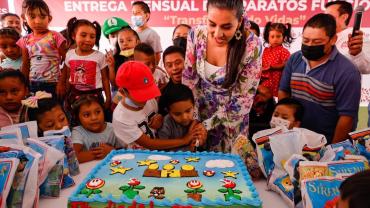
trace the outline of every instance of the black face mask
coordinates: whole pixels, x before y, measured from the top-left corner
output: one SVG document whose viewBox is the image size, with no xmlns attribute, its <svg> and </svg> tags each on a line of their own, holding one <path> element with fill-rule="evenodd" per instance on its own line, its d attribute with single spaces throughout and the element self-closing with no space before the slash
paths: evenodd
<svg viewBox="0 0 370 208">
<path fill-rule="evenodd" d="M 301 51 L 304 57 L 308 60 L 314 61 L 318 60 L 324 56 L 325 56 L 325 51 L 324 53 L 325 45 L 326 44 L 313 46 L 308 46 L 304 44 L 302 44 L 301 49 Z"/>
<path fill-rule="evenodd" d="M 185 50 L 186 50 L 187 40 L 186 38 L 182 37 L 178 37 L 174 39 L 173 40 L 173 45 L 176 46 L 183 48 Z"/>
</svg>

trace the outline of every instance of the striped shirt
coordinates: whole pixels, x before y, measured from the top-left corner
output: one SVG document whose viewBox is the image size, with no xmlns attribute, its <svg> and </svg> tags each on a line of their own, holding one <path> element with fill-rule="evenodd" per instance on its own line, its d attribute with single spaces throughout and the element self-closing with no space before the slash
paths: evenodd
<svg viewBox="0 0 370 208">
<path fill-rule="evenodd" d="M 304 107 L 305 113 L 302 122 L 302 127 L 325 135 L 329 143 L 331 143 L 339 117 L 344 115 L 353 117 L 356 122 L 358 112 L 361 93 L 361 77 L 355 65 L 343 55 L 339 53 L 336 47 L 334 47 L 327 61 L 320 65 L 310 69 L 308 62 L 302 55 L 300 51 L 293 54 L 288 61 L 284 70 L 280 85 L 280 90 L 290 93 L 292 97 L 300 101 Z"/>
</svg>

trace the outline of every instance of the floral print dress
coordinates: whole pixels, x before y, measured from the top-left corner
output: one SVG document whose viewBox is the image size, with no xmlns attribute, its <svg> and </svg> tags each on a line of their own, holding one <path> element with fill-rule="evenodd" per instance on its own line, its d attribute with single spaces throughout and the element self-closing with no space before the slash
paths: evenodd
<svg viewBox="0 0 370 208">
<path fill-rule="evenodd" d="M 185 64 L 185 68 L 183 72 L 183 84 L 187 85 L 192 90 L 195 97 L 197 118 L 204 124 L 208 132 L 208 150 L 214 151 L 231 152 L 236 139 L 240 134 L 248 137 L 249 114 L 260 79 L 261 71 L 261 63 L 260 58 L 261 44 L 258 38 L 251 32 L 247 38 L 246 51 L 239 66 L 239 69 L 237 81 L 230 87 L 226 89 L 222 87 L 225 77 L 226 71 L 225 67 L 221 67 L 214 73 L 206 78 L 205 71 L 207 32 L 207 26 L 198 26 L 193 29 L 188 38 Z"/>
</svg>

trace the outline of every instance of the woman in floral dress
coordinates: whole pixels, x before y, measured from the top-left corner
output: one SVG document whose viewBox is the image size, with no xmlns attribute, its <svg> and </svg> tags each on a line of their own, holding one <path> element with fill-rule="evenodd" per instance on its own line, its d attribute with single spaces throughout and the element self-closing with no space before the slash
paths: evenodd
<svg viewBox="0 0 370 208">
<path fill-rule="evenodd" d="M 208 0 L 207 7 L 207 25 L 194 27 L 188 37 L 185 68 L 183 75 L 183 83 L 192 89 L 196 100 L 197 116 L 199 120 L 203 123 L 208 131 L 208 150 L 214 151 L 231 152 L 236 144 L 240 144 L 240 141 L 236 142 L 236 138 L 240 135 L 248 136 L 249 114 L 253 101 L 254 96 L 259 83 L 261 71 L 260 53 L 261 49 L 261 44 L 258 37 L 248 31 L 246 26 L 248 23 L 246 16 L 243 16 L 243 1 L 239 0 Z"/>
</svg>

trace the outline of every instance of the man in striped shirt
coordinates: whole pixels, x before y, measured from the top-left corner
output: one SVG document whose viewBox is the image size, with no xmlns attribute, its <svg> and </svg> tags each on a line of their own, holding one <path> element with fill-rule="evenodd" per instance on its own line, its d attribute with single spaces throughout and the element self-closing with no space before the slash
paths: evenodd
<svg viewBox="0 0 370 208">
<path fill-rule="evenodd" d="M 305 109 L 305 113 L 301 126 L 311 130 L 325 135 L 329 143 L 336 143 L 345 139 L 354 128 L 356 124 L 361 92 L 361 79 L 360 74 L 356 66 L 343 55 L 339 53 L 335 45 L 337 40 L 336 31 L 336 23 L 333 16 L 326 14 L 317 14 L 307 21 L 304 27 L 302 37 L 303 42 L 301 50 L 293 54 L 286 64 L 280 84 L 279 99 L 290 97 L 295 98 L 301 102 Z"/>
</svg>

